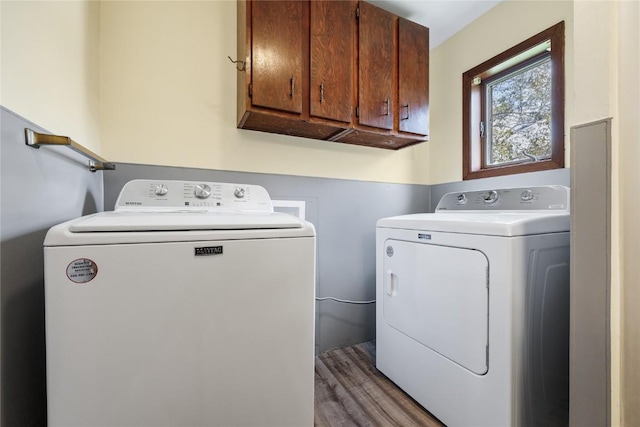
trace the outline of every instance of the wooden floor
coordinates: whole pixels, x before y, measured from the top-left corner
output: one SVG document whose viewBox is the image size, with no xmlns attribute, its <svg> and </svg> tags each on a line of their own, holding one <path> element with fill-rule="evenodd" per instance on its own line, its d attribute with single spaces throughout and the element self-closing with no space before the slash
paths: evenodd
<svg viewBox="0 0 640 427">
<path fill-rule="evenodd" d="M 440 422 L 375 368 L 375 345 L 372 341 L 350 347 L 328 351 L 316 357 L 315 368 L 315 426 L 345 427 L 352 426 L 391 426 L 408 427 L 413 426 L 436 427 L 444 426 Z"/>
</svg>

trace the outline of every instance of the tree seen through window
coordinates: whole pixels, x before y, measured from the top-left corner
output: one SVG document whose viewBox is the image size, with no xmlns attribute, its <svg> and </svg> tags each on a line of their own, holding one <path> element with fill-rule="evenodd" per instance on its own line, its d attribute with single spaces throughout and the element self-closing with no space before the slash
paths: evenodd
<svg viewBox="0 0 640 427">
<path fill-rule="evenodd" d="M 490 117 L 491 122 L 488 130 L 487 163 L 492 165 L 530 159 L 542 160 L 551 157 L 551 63 L 547 55 L 543 60 L 532 65 L 493 82 L 487 83 Z"/>
</svg>

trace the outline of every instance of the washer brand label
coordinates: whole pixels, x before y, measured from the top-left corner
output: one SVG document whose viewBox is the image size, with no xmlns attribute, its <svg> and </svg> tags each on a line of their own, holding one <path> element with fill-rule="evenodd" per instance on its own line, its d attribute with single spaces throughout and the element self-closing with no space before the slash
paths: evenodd
<svg viewBox="0 0 640 427">
<path fill-rule="evenodd" d="M 209 247 L 196 247 L 195 250 L 195 256 L 200 256 L 219 255 L 223 254 L 223 246 L 213 246 Z"/>
<path fill-rule="evenodd" d="M 142 202 L 138 201 L 125 201 L 125 205 L 129 205 L 140 206 L 142 205 Z"/>
<path fill-rule="evenodd" d="M 92 280 L 96 277 L 98 270 L 97 264 L 93 261 L 89 259 L 84 258 L 80 258 L 73 261 L 67 266 L 66 272 L 67 276 L 71 281 L 75 283 L 82 284 L 86 283 Z"/>
<path fill-rule="evenodd" d="M 418 236 L 419 239 L 427 240 L 431 240 L 431 235 L 429 234 L 419 233 Z"/>
<path fill-rule="evenodd" d="M 386 249 L 386 253 L 388 257 L 392 257 L 394 254 L 394 250 L 392 246 L 387 246 Z"/>
</svg>

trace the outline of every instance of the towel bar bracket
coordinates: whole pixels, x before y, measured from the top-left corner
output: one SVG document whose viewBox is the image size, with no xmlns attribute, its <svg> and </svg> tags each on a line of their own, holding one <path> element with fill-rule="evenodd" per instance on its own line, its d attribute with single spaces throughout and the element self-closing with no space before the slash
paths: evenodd
<svg viewBox="0 0 640 427">
<path fill-rule="evenodd" d="M 29 128 L 25 128 L 26 145 L 38 149 L 42 146 L 46 145 L 57 146 L 66 146 L 90 159 L 88 167 L 91 172 L 95 172 L 99 170 L 115 170 L 116 168 L 115 164 L 107 161 L 71 139 L 65 136 L 53 135 L 38 133 Z"/>
</svg>

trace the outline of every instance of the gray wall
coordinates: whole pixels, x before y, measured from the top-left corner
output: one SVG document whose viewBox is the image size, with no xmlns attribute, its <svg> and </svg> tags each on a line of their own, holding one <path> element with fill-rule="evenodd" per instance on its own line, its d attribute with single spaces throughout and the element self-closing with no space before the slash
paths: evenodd
<svg viewBox="0 0 640 427">
<path fill-rule="evenodd" d="M 43 129 L 0 106 L 1 137 L 0 142 L 0 297 L 1 307 L 0 315 L 2 372 L 0 381 L 1 391 L 2 426 L 13 427 L 46 426 L 45 349 L 43 266 L 43 239 L 49 227 L 72 218 L 103 210 L 102 172 L 92 173 L 88 171 L 86 159 L 64 147 L 34 149 L 25 145 L 24 128 L 29 127 L 36 131 L 47 133 Z"/>
<path fill-rule="evenodd" d="M 430 206 L 429 186 L 379 183 L 293 176 L 207 170 L 127 164 L 117 164 L 117 171 L 104 173 L 105 195 L 105 210 L 113 209 L 119 191 L 127 181 L 138 178 L 153 179 L 175 179 L 257 184 L 265 187 L 273 199 L 301 200 L 306 202 L 306 218 L 315 225 L 317 235 L 317 276 L 316 295 L 353 300 L 375 300 L 375 226 L 378 218 L 408 213 L 425 212 Z M 375 304 L 356 305 L 327 301 L 316 302 L 316 351 L 320 352 L 373 339 L 375 335 Z"/>
</svg>

